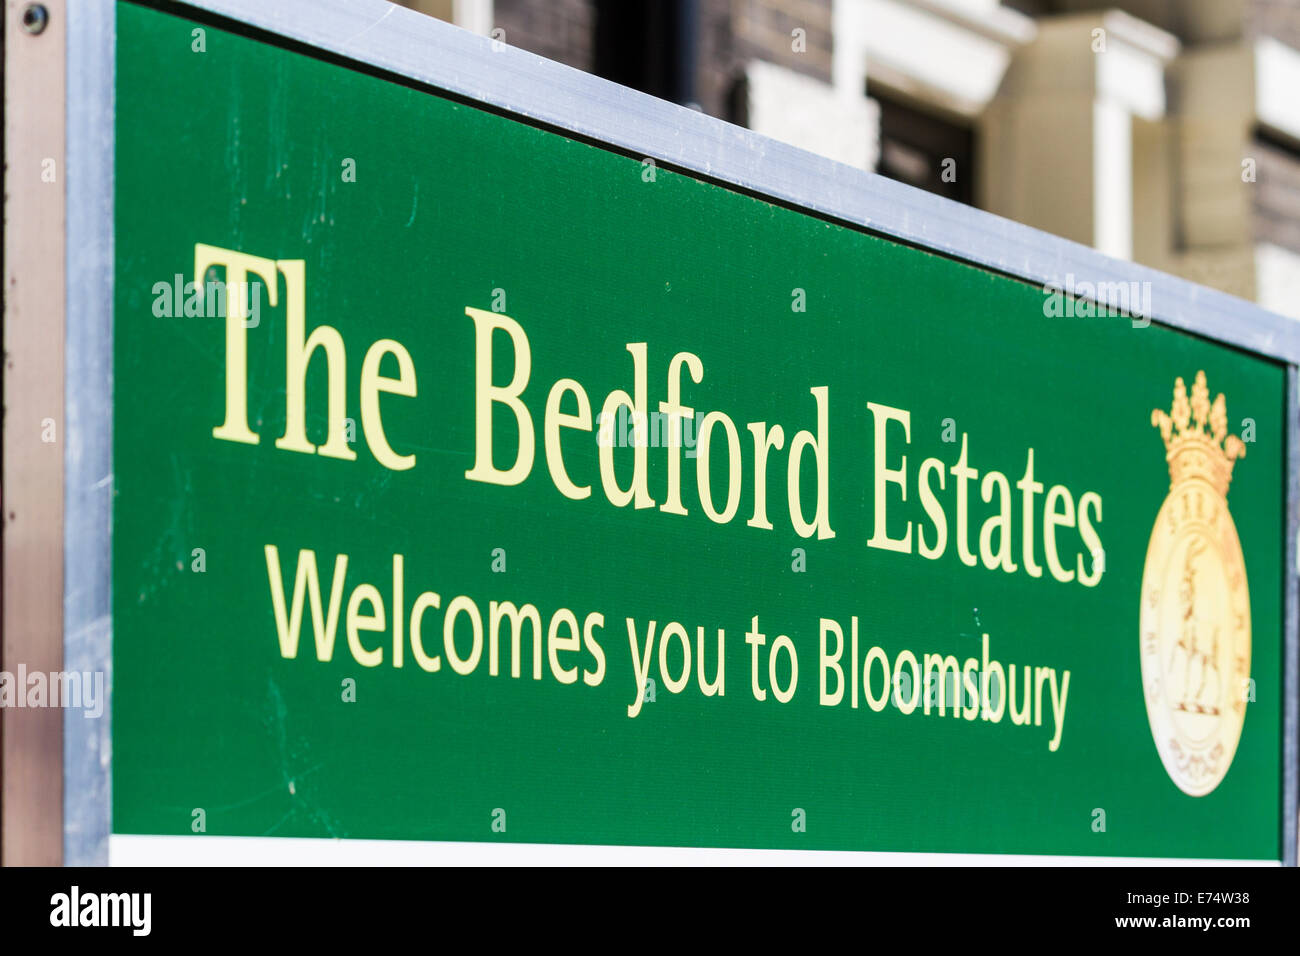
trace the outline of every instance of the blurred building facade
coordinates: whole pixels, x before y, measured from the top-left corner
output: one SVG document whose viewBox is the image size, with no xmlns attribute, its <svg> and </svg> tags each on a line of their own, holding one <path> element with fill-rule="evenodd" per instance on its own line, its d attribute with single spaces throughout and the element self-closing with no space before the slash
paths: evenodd
<svg viewBox="0 0 1300 956">
<path fill-rule="evenodd" d="M 1274 311 L 1300 319 L 1300 3 L 1291 0 L 705 0 L 403 0 L 405 5 L 557 61 L 695 108 L 823 155 L 1258 302 Z"/>
</svg>

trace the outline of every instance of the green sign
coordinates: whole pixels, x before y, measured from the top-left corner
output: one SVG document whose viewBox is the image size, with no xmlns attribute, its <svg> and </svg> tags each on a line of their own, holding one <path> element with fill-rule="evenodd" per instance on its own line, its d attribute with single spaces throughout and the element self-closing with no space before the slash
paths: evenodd
<svg viewBox="0 0 1300 956">
<path fill-rule="evenodd" d="M 130 3 L 118 4 L 116 212 L 113 815 L 115 833 L 1276 859 L 1280 854 L 1285 368 L 1085 301 L 1084 276 L 1049 291 L 844 227 L 414 88 Z"/>
</svg>

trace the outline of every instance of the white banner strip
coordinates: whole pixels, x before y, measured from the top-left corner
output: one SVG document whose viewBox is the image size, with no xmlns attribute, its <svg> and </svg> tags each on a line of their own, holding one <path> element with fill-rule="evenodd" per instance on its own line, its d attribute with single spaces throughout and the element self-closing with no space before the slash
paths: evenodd
<svg viewBox="0 0 1300 956">
<path fill-rule="evenodd" d="M 656 847 L 506 843 L 440 842 L 260 837 L 127 835 L 113 834 L 109 841 L 110 866 L 521 866 L 1114 866 L 1279 866 L 1275 861 L 982 854 Z"/>
</svg>

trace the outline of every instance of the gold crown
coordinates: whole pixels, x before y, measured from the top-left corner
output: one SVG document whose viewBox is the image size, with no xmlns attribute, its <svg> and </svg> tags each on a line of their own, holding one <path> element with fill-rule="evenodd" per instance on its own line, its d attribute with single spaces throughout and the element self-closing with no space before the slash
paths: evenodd
<svg viewBox="0 0 1300 956">
<path fill-rule="evenodd" d="M 1226 497 L 1235 461 L 1245 456 L 1245 445 L 1239 437 L 1227 434 L 1227 415 L 1224 395 L 1220 393 L 1211 405 L 1204 371 L 1198 371 L 1189 403 L 1183 378 L 1177 377 L 1173 392 L 1173 404 L 1169 415 L 1160 409 L 1152 410 L 1151 425 L 1159 427 L 1166 447 L 1171 487 L 1187 477 L 1200 477 L 1208 481 L 1222 497 Z"/>
</svg>

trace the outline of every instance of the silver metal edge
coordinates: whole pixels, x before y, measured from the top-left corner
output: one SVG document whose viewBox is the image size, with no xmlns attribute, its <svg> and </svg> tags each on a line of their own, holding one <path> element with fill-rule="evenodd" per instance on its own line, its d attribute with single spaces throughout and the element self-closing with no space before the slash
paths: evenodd
<svg viewBox="0 0 1300 956">
<path fill-rule="evenodd" d="M 115 3 L 102 0 L 67 0 L 66 202 L 66 377 L 64 569 L 64 670 L 102 676 L 103 714 L 91 719 L 84 708 L 64 709 L 64 865 L 107 865 L 111 820 L 111 706 L 112 665 L 111 572 L 113 296 L 114 192 Z"/>
<path fill-rule="evenodd" d="M 1077 281 L 1149 283 L 1152 318 L 1160 323 L 1281 360 L 1300 363 L 1300 322 L 1269 312 L 1248 301 L 1133 263 L 1114 259 L 1085 246 L 816 155 L 697 112 L 624 87 L 381 0 L 188 0 L 175 6 L 202 9 L 465 98 L 691 172 L 1037 284 L 1062 286 L 1071 274 Z"/>
<path fill-rule="evenodd" d="M 1300 371 L 1292 364 L 1287 370 L 1286 409 L 1287 443 L 1286 476 L 1286 532 L 1284 562 L 1285 617 L 1284 621 L 1283 660 L 1284 701 L 1283 705 L 1282 778 L 1283 776 L 1281 854 L 1284 865 L 1297 866 L 1298 838 L 1297 826 L 1300 822 L 1300 714 Z"/>
</svg>

